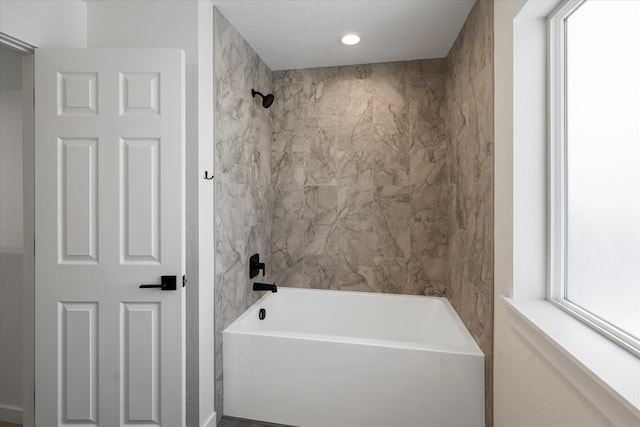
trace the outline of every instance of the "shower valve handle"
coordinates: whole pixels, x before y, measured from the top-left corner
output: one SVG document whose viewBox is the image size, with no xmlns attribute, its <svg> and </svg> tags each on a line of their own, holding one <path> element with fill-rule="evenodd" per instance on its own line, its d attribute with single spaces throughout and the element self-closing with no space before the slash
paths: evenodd
<svg viewBox="0 0 640 427">
<path fill-rule="evenodd" d="M 250 279 L 252 279 L 256 276 L 257 276 L 259 271 L 262 271 L 262 275 L 264 278 L 265 274 L 265 263 L 261 263 L 259 259 L 259 254 L 255 254 L 250 257 L 249 262 L 249 270 Z"/>
</svg>

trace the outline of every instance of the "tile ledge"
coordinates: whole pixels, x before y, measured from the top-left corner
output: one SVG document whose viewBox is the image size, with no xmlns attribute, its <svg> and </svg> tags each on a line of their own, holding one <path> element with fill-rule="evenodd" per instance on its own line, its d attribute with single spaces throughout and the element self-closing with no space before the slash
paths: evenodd
<svg viewBox="0 0 640 427">
<path fill-rule="evenodd" d="M 515 321 L 513 325 L 517 332 L 572 384 L 597 408 L 616 425 L 635 425 L 640 419 L 640 360 L 546 300 L 517 300 L 501 296 L 509 310 L 509 314 Z"/>
</svg>

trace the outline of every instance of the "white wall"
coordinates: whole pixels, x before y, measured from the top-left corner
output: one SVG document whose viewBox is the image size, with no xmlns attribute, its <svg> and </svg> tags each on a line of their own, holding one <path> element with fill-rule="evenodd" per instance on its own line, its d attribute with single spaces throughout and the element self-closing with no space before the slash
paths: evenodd
<svg viewBox="0 0 640 427">
<path fill-rule="evenodd" d="M 0 251 L 0 384 L 0 420 L 11 422 L 22 422 L 22 393 L 23 389 L 22 378 L 22 311 L 21 307 L 22 297 L 22 280 L 23 276 L 22 265 L 22 253 Z"/>
<path fill-rule="evenodd" d="M 132 0 L 128 1 L 92 1 L 87 3 L 87 47 L 133 48 L 179 48 L 185 50 L 186 66 L 186 203 L 187 248 L 186 252 L 187 290 L 187 426 L 215 425 L 213 364 L 214 359 L 213 332 L 213 268 L 214 264 L 213 245 L 213 181 L 202 180 L 205 171 L 213 172 L 213 9 L 209 1 L 158 1 Z"/>
<path fill-rule="evenodd" d="M 22 86 L 21 54 L 7 47 L 0 45 L 0 90 L 21 90 Z"/>
<path fill-rule="evenodd" d="M 13 421 L 21 421 L 22 401 L 22 336 L 23 246 L 23 174 L 22 107 L 21 55 L 7 48 L 0 46 L 0 420 Z"/>
<path fill-rule="evenodd" d="M 19 46 L 30 45 L 36 47 L 86 47 L 86 3 L 82 0 L 0 0 L 0 32 L 20 42 Z M 15 405 L 7 414 L 15 418 L 7 421 L 21 422 L 26 427 L 32 427 L 34 423 L 33 391 L 35 378 L 34 367 L 34 335 L 35 331 L 34 290 L 34 272 L 33 257 L 27 250 L 22 258 L 22 294 L 3 294 L 0 300 L 18 310 L 22 307 L 22 330 L 17 320 L 11 330 L 18 333 L 22 332 L 22 347 L 20 353 L 9 356 L 21 361 L 24 368 L 21 405 Z M 22 130 L 24 170 L 22 174 L 24 207 L 22 218 L 24 222 L 24 242 L 33 242 L 34 238 L 33 222 L 34 190 L 33 151 L 33 109 L 32 105 L 33 91 L 33 57 L 21 58 L 26 67 L 21 68 L 23 74 L 22 115 L 24 126 Z M 4 346 L 0 348 L 0 358 L 6 358 L 7 350 Z M 20 372 L 18 364 L 12 363 L 13 374 Z M 9 263 L 14 265 L 17 261 Z M 8 41 L 3 35 L 3 40 Z"/>
<path fill-rule="evenodd" d="M 502 296 L 511 297 L 515 300 L 544 301 L 546 285 L 546 71 L 546 17 L 560 1 L 522 0 L 494 2 L 495 82 L 495 217 L 494 382 L 494 426 L 579 426 L 638 425 L 636 412 L 592 376 L 588 370 L 509 307 Z"/>
<path fill-rule="evenodd" d="M 0 7 L 0 31 L 33 46 L 40 47 L 86 47 L 86 3 L 81 0 L 2 0 Z"/>
<path fill-rule="evenodd" d="M 22 174 L 23 170 L 22 163 L 22 90 L 1 90 L 0 95 L 0 224 L 0 251 L 22 252 L 23 244 L 23 184 Z M 17 62 L 20 64 L 21 58 L 18 54 Z M 3 61 L 6 56 L 2 55 Z"/>
<path fill-rule="evenodd" d="M 215 418 L 213 398 L 214 394 L 213 361 L 213 181 L 202 182 L 198 179 L 207 171 L 213 172 L 213 136 L 212 117 L 213 83 L 212 8 L 209 1 L 143 1 L 23 0 L 0 0 L 0 31 L 9 36 L 36 47 L 174 47 L 185 49 L 187 66 L 186 92 L 187 106 L 187 272 L 188 279 L 187 302 L 187 398 L 187 425 L 205 425 Z M 26 303 L 25 308 L 25 339 L 23 360 L 26 367 L 24 396 L 28 399 L 33 387 L 33 337 L 33 304 Z M 25 301 L 33 301 L 33 267 L 25 257 L 25 286 L 23 296 Z M 23 420 L 25 427 L 33 426 L 33 407 L 26 406 Z M 34 193 L 31 182 L 25 190 L 25 202 L 29 206 L 29 195 Z M 32 222 L 33 213 L 25 210 L 25 223 Z M 25 146 L 26 157 L 33 157 L 33 147 Z M 25 240 L 32 241 L 34 237 L 25 232 Z M 30 177 L 31 171 L 25 169 L 25 177 Z"/>
</svg>

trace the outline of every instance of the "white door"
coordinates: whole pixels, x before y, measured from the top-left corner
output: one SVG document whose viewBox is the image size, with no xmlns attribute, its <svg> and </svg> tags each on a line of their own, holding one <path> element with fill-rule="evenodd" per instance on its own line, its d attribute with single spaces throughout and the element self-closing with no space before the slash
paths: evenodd
<svg viewBox="0 0 640 427">
<path fill-rule="evenodd" d="M 184 60 L 182 50 L 38 49 L 35 55 L 35 97 L 36 341 L 36 426 L 45 427 L 60 425 L 112 427 L 124 425 L 177 427 L 184 425 L 185 391 L 184 334 L 184 292 L 182 281 L 184 267 Z M 161 276 L 176 276 L 177 290 L 138 287 L 142 284 L 161 284 Z"/>
</svg>

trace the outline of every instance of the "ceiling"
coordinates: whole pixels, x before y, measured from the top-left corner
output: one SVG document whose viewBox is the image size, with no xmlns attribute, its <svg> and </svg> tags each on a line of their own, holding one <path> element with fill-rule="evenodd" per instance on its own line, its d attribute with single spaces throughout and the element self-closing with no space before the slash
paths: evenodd
<svg viewBox="0 0 640 427">
<path fill-rule="evenodd" d="M 475 0 L 213 0 L 214 5 L 238 31 L 272 70 L 319 67 L 445 57 L 456 38 Z M 346 33 L 360 34 L 361 42 L 355 46 L 345 46 L 339 43 L 339 38 Z"/>
</svg>

